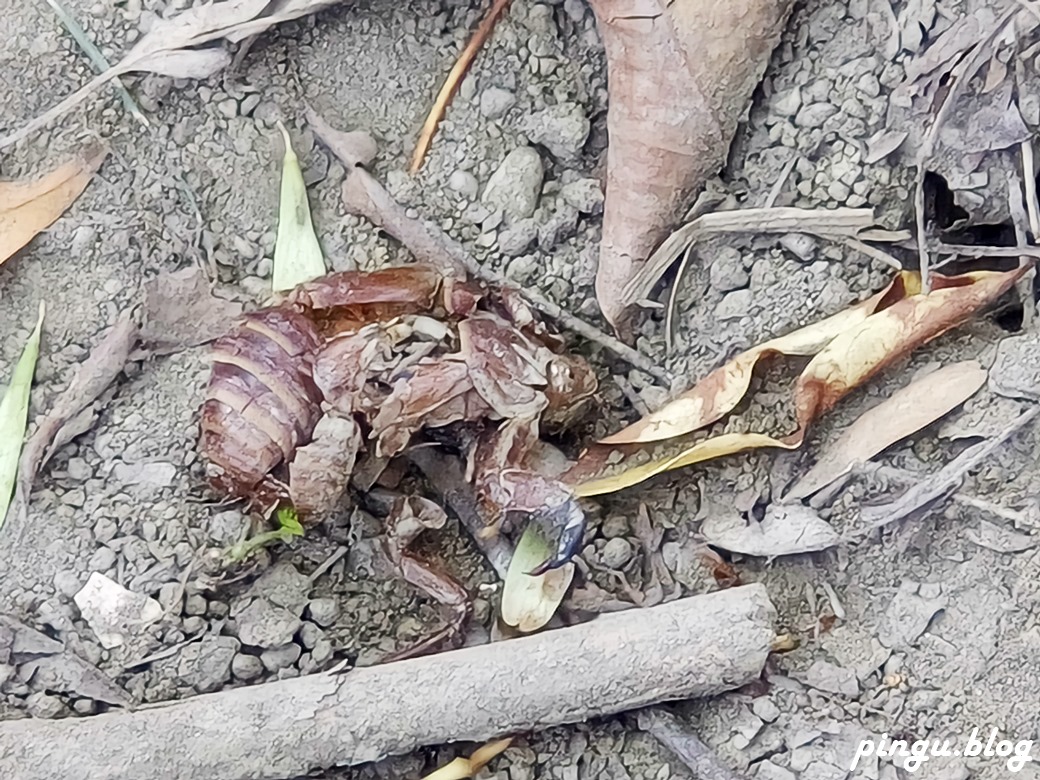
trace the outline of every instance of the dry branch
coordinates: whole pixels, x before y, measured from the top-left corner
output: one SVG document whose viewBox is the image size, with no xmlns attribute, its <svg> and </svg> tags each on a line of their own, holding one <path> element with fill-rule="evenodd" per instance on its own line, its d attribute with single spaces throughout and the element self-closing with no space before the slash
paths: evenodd
<svg viewBox="0 0 1040 780">
<path fill-rule="evenodd" d="M 758 678 L 772 643 L 775 612 L 763 586 L 757 584 L 681 600 L 653 608 L 603 616 L 584 624 L 523 638 L 351 671 L 342 675 L 320 674 L 204 695 L 154 708 L 57 721 L 21 720 L 0 723 L 0 776 L 28 780 L 199 780 L 273 780 L 308 775 L 316 769 L 369 762 L 424 746 L 455 741 L 483 741 L 496 736 L 565 724 L 672 700 L 718 694 Z"/>
</svg>

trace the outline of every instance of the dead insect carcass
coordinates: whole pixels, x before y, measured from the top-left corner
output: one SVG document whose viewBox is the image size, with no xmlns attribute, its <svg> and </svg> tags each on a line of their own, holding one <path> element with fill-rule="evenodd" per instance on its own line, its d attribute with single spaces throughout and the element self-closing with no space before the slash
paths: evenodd
<svg viewBox="0 0 1040 780">
<path fill-rule="evenodd" d="M 573 407 L 595 391 L 595 375 L 583 359 L 563 354 L 561 343 L 512 290 L 495 290 L 447 275 L 430 266 L 409 265 L 368 272 L 335 273 L 298 287 L 274 305 L 243 317 L 229 334 L 214 343 L 211 375 L 201 413 L 201 448 L 211 485 L 224 496 L 244 499 L 265 513 L 281 504 L 292 504 L 303 516 L 332 509 L 343 496 L 359 453 L 386 460 L 402 452 L 419 431 L 460 422 L 491 422 L 485 436 L 496 436 L 496 421 L 522 421 L 536 441 L 539 421 L 566 422 Z"/>
</svg>

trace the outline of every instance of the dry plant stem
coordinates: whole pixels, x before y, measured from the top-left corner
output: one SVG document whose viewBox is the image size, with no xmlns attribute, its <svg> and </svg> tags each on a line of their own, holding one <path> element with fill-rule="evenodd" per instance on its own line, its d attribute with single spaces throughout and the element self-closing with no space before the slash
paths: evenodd
<svg viewBox="0 0 1040 780">
<path fill-rule="evenodd" d="M 343 188 L 343 198 L 346 208 L 353 213 L 360 214 L 395 237 L 421 262 L 465 273 L 494 285 L 516 287 L 507 278 L 480 265 L 463 247 L 442 231 L 407 216 L 405 210 L 373 176 L 362 168 L 354 168 L 349 174 Z M 672 378 L 668 372 L 634 349 L 571 314 L 529 287 L 519 288 L 525 298 L 538 310 L 584 338 L 603 347 L 667 386 L 671 386 Z M 316 134 L 321 137 L 320 128 L 315 127 Z"/>
<path fill-rule="evenodd" d="M 487 524 L 481 513 L 475 497 L 473 486 L 466 480 L 461 462 L 457 457 L 430 447 L 419 447 L 408 450 L 407 457 L 425 476 L 431 487 L 440 495 L 443 504 L 452 510 L 501 579 L 505 579 L 513 553 L 513 546 L 502 534 L 486 535 Z"/>
<path fill-rule="evenodd" d="M 993 502 L 963 493 L 958 492 L 951 495 L 951 500 L 961 505 L 986 512 L 1021 526 L 1035 526 L 1036 522 L 1023 512 L 1007 508 Z M 861 464 L 854 469 L 854 473 L 874 474 L 905 486 L 914 484 L 919 482 L 921 477 L 905 470 L 879 463 L 870 462 L 865 464 Z"/>
<path fill-rule="evenodd" d="M 927 242 L 924 196 L 924 179 L 927 165 L 933 155 L 940 131 L 950 111 L 985 58 L 991 54 L 991 43 L 1004 35 L 1008 25 L 1020 9 L 1014 8 L 1005 12 L 988 36 L 977 43 L 973 50 L 958 66 L 962 72 L 956 76 L 925 135 L 917 156 L 914 197 L 915 225 L 923 294 L 931 291 L 930 281 L 931 265 Z"/>
<path fill-rule="evenodd" d="M 745 778 L 726 767 L 714 752 L 688 727 L 683 725 L 677 717 L 661 708 L 648 708 L 637 713 L 635 718 L 639 729 L 647 732 L 669 750 L 689 768 L 694 778 L 709 780 L 745 780 Z"/>
<path fill-rule="evenodd" d="M 936 473 L 919 482 L 894 501 L 884 505 L 865 508 L 861 514 L 863 520 L 871 524 L 871 528 L 878 528 L 903 519 L 922 507 L 941 498 L 957 486 L 967 473 L 976 468 L 996 450 L 1007 442 L 1011 437 L 1034 419 L 1040 411 L 1040 406 L 1034 406 L 1014 420 L 997 435 L 966 450 Z"/>
<path fill-rule="evenodd" d="M 498 19 L 510 4 L 511 0 L 494 0 L 493 4 L 466 45 L 453 66 L 439 92 L 421 130 L 410 164 L 410 173 L 414 174 L 420 171 L 439 124 L 470 66 L 492 32 Z"/>
<path fill-rule="evenodd" d="M 450 741 L 483 742 L 494 737 L 568 724 L 670 701 L 719 694 L 758 679 L 768 657 L 776 613 L 763 586 L 756 584 L 601 617 L 583 624 L 527 637 L 384 665 L 355 669 L 340 675 L 318 674 L 198 696 L 150 709 L 52 721 L 20 720 L 0 722 L 0 776 L 28 780 L 199 780 L 283 780 L 334 766 L 355 765 Z M 132 755 L 130 762 L 115 759 Z"/>
<path fill-rule="evenodd" d="M 755 234 L 764 233 L 777 234 L 799 232 L 835 239 L 855 238 L 874 225 L 874 214 L 870 208 L 807 209 L 791 207 L 730 210 L 704 214 L 681 227 L 665 239 L 641 268 L 626 284 L 623 293 L 623 300 L 627 306 L 647 297 L 662 276 L 688 245 L 708 236 L 723 234 Z"/>
</svg>

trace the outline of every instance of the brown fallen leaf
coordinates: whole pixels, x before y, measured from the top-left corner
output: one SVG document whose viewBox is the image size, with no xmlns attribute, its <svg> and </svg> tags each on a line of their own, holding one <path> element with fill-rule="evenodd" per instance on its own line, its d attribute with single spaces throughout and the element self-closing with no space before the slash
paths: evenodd
<svg viewBox="0 0 1040 780">
<path fill-rule="evenodd" d="M 792 0 L 734 0 L 712 3 L 695 0 L 640 0 L 623 4 L 610 0 L 591 0 L 607 58 L 609 94 L 607 180 L 596 294 L 606 319 L 618 328 L 623 314 L 622 288 L 678 219 L 696 191 L 723 163 L 736 127 L 763 72 L 793 4 Z"/>
<path fill-rule="evenodd" d="M 26 181 L 0 182 L 0 264 L 4 263 L 36 235 L 57 220 L 82 193 L 107 155 L 107 149 L 90 151 L 81 158 L 70 161 L 38 179 Z"/>
<path fill-rule="evenodd" d="M 700 429 L 722 418 L 736 406 L 747 392 L 754 369 L 762 358 L 778 355 L 799 356 L 815 355 L 839 334 L 863 322 L 871 315 L 900 299 L 919 292 L 919 277 L 909 272 L 900 272 L 884 290 L 857 304 L 832 316 L 747 350 L 711 373 L 691 389 L 672 400 L 659 410 L 648 415 L 618 432 L 602 439 L 600 443 L 608 445 L 638 443 L 665 440 Z"/>
<path fill-rule="evenodd" d="M 143 285 L 143 308 L 140 338 L 144 353 L 155 355 L 163 355 L 212 341 L 227 332 L 230 326 L 243 312 L 242 304 L 215 296 L 205 273 L 196 265 L 170 273 L 163 273 L 145 281 Z"/>
<path fill-rule="evenodd" d="M 987 373 L 976 361 L 965 361 L 938 369 L 912 382 L 863 414 L 833 442 L 822 450 L 815 465 L 788 492 L 785 499 L 799 499 L 817 492 L 892 445 L 939 419 L 970 398 L 986 382 Z"/>
<path fill-rule="evenodd" d="M 352 417 L 344 417 L 325 414 L 315 425 L 310 442 L 296 450 L 292 461 L 289 465 L 290 484 L 289 492 L 294 506 L 299 512 L 302 521 L 308 515 L 320 515 L 334 510 L 346 492 L 362 440 L 361 433 L 357 424 Z"/>
<path fill-rule="evenodd" d="M 727 433 L 698 442 L 671 456 L 629 463 L 619 462 L 635 449 L 632 445 L 684 435 L 719 419 L 733 409 L 747 391 L 751 368 L 763 354 L 750 349 L 707 377 L 693 389 L 666 406 L 586 451 L 563 478 L 580 497 L 613 492 L 636 484 L 666 471 L 755 448 L 774 447 L 793 450 L 801 446 L 810 424 L 852 390 L 861 385 L 902 356 L 959 325 L 996 300 L 1033 266 L 1027 265 L 1006 273 L 982 272 L 950 277 L 934 276 L 932 293 L 900 295 L 920 288 L 918 275 L 901 272 L 896 283 L 879 294 L 888 306 L 872 314 L 861 310 L 878 296 L 845 312 L 821 322 L 819 332 L 810 327 L 795 332 L 794 345 L 819 350 L 797 379 L 793 393 L 797 425 L 795 432 L 781 438 L 759 432 Z"/>
<path fill-rule="evenodd" d="M 59 395 L 54 404 L 25 445 L 20 459 L 18 482 L 20 499 L 27 501 L 31 487 L 40 469 L 44 467 L 56 451 L 89 428 L 93 420 L 93 404 L 122 371 L 137 340 L 137 329 L 131 311 L 125 311 L 80 366 L 68 387 Z M 81 425 L 71 424 L 85 411 L 89 418 Z"/>
</svg>

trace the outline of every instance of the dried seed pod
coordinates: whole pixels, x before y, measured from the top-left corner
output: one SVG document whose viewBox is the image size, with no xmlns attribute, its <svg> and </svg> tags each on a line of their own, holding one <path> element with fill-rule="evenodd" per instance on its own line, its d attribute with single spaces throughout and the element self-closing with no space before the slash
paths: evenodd
<svg viewBox="0 0 1040 780">
<path fill-rule="evenodd" d="M 308 440 L 320 413 L 320 396 L 311 377 L 311 360 L 321 341 L 316 328 L 305 316 L 281 306 L 245 315 L 236 329 L 214 342 L 212 356 L 213 366 L 201 414 L 201 450 L 209 465 L 209 476 L 216 489 L 234 496 L 255 500 L 258 487 L 279 463 L 291 459 L 298 445 Z"/>
</svg>

